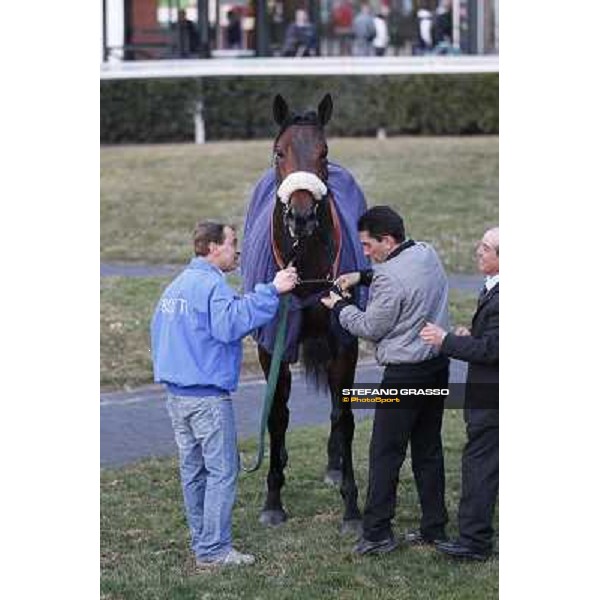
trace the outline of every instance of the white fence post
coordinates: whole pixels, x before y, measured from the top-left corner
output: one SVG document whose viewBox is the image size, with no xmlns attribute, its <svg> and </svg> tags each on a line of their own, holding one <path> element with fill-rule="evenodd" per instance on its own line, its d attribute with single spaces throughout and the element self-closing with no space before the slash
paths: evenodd
<svg viewBox="0 0 600 600">
<path fill-rule="evenodd" d="M 203 118 L 203 103 L 200 101 L 196 103 L 194 116 L 195 134 L 195 144 L 204 144 L 206 140 L 205 137 L 205 124 Z"/>
</svg>

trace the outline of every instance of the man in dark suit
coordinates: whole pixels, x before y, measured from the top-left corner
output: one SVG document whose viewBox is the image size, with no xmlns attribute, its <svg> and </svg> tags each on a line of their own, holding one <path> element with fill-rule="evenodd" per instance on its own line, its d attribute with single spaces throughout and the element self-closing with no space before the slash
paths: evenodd
<svg viewBox="0 0 600 600">
<path fill-rule="evenodd" d="M 487 231 L 477 246 L 478 265 L 481 272 L 487 276 L 485 286 L 480 296 L 470 332 L 464 327 L 450 333 L 429 322 L 420 333 L 422 339 L 440 349 L 446 355 L 469 363 L 465 401 L 465 419 L 467 426 L 467 441 L 462 458 L 462 491 L 459 509 L 459 538 L 455 541 L 447 541 L 436 544 L 437 550 L 451 557 L 474 560 L 485 560 L 491 555 L 493 534 L 492 523 L 499 487 L 499 430 L 498 407 L 499 373 L 499 228 L 494 228 Z"/>
</svg>

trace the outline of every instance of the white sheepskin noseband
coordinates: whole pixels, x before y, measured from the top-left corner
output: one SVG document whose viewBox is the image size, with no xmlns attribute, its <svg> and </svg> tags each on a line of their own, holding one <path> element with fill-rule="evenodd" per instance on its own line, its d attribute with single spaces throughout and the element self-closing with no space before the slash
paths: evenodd
<svg viewBox="0 0 600 600">
<path fill-rule="evenodd" d="M 310 192 L 317 201 L 327 194 L 327 188 L 323 181 L 313 173 L 301 171 L 297 171 L 288 175 L 280 185 L 277 192 L 278 197 L 286 206 L 292 193 L 298 190 L 305 190 Z"/>
</svg>

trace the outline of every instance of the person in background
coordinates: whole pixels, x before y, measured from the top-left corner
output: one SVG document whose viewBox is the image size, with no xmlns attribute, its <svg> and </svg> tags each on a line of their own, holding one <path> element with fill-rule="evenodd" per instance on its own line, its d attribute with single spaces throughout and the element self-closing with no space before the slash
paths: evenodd
<svg viewBox="0 0 600 600">
<path fill-rule="evenodd" d="M 426 54 L 432 51 L 434 45 L 433 38 L 433 16 L 431 11 L 424 7 L 420 7 L 417 11 L 416 15 L 418 27 L 417 43 L 414 49 L 416 54 Z"/>
<path fill-rule="evenodd" d="M 387 22 L 385 17 L 380 11 L 374 18 L 374 22 L 376 34 L 373 40 L 373 46 L 376 56 L 381 56 L 385 55 L 387 47 L 389 43 L 389 36 Z"/>
<path fill-rule="evenodd" d="M 172 29 L 172 45 L 174 54 L 181 58 L 197 58 L 199 51 L 199 35 L 195 23 L 187 18 L 187 14 L 185 8 L 178 10 L 178 18 Z"/>
<path fill-rule="evenodd" d="M 271 41 L 275 55 L 281 55 L 283 51 L 285 40 L 285 31 L 286 33 L 285 22 L 284 5 L 282 0 L 275 0 L 270 11 L 270 33 Z"/>
<path fill-rule="evenodd" d="M 242 41 L 242 30 L 240 17 L 236 10 L 232 9 L 227 12 L 226 42 L 228 49 L 241 49 Z"/>
<path fill-rule="evenodd" d="M 439 4 L 436 10 L 433 23 L 433 44 L 437 52 L 442 53 L 444 49 L 451 48 L 452 46 L 453 25 L 452 20 L 452 0 L 440 0 Z"/>
<path fill-rule="evenodd" d="M 433 323 L 428 323 L 420 333 L 421 339 L 446 355 L 469 363 L 465 396 L 465 419 L 467 427 L 467 442 L 463 452 L 462 465 L 462 490 L 459 508 L 459 538 L 455 541 L 445 541 L 436 546 L 437 550 L 450 557 L 469 560 L 486 560 L 491 554 L 493 539 L 492 523 L 499 487 L 499 420 L 498 416 L 499 382 L 499 227 L 486 231 L 477 248 L 478 268 L 487 278 L 480 295 L 470 331 L 463 327 L 452 333 Z"/>
<path fill-rule="evenodd" d="M 373 52 L 373 46 L 372 42 L 376 35 L 376 31 L 374 21 L 371 12 L 370 4 L 367 2 L 363 2 L 359 13 L 354 19 L 353 23 L 354 43 L 353 52 L 354 56 L 371 56 Z"/>
<path fill-rule="evenodd" d="M 333 33 L 339 44 L 339 54 L 343 56 L 349 56 L 352 51 L 352 37 L 353 33 L 352 29 L 353 19 L 353 8 L 349 0 L 336 0 L 332 13 L 333 29 Z"/>
<path fill-rule="evenodd" d="M 307 12 L 303 9 L 297 9 L 295 15 L 295 21 L 287 27 L 283 51 L 283 56 L 295 56 L 299 57 L 312 56 L 316 56 L 317 42 L 316 30 L 313 24 L 309 21 Z"/>
<path fill-rule="evenodd" d="M 237 239 L 234 227 L 208 221 L 197 223 L 194 233 L 194 257 L 184 271 L 165 289 L 156 307 L 151 326 L 151 344 L 155 381 L 167 387 L 167 408 L 171 419 L 179 454 L 180 473 L 185 509 L 191 536 L 191 545 L 199 568 L 248 565 L 254 562 L 254 556 L 240 552 L 232 546 L 232 517 L 239 467 L 233 406 L 230 394 L 237 388 L 242 360 L 242 339 L 252 330 L 265 324 L 275 317 L 279 304 L 279 296 L 293 289 L 298 281 L 295 268 L 280 270 L 270 284 L 257 284 L 253 292 L 238 296 L 225 280 L 224 273 L 232 271 L 237 265 Z"/>
</svg>

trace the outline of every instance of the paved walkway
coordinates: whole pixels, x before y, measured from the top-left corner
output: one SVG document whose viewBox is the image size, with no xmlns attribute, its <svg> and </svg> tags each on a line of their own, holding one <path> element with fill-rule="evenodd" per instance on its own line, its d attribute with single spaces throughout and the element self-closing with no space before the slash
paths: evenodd
<svg viewBox="0 0 600 600">
<path fill-rule="evenodd" d="M 127 277 L 163 277 L 174 276 L 182 270 L 185 265 L 175 265 L 171 264 L 161 265 L 152 265 L 125 263 L 101 263 L 100 268 L 100 273 L 101 277 L 112 277 L 116 276 Z M 480 291 L 483 279 L 481 275 L 463 274 L 449 274 L 449 283 L 451 288 L 463 291 Z"/>
<path fill-rule="evenodd" d="M 128 392 L 117 392 L 101 394 L 100 400 L 101 448 L 101 467 L 118 467 L 144 458 L 176 455 L 176 448 L 170 423 L 165 404 L 165 393 L 162 386 L 147 386 Z M 329 395 L 319 394 L 307 387 L 302 373 L 296 371 L 293 375 L 294 382 L 289 402 L 290 414 L 290 429 L 298 427 L 325 423 L 329 422 L 330 404 Z M 237 392 L 233 395 L 238 435 L 241 439 L 257 436 L 265 384 L 263 379 L 243 380 Z M 378 384 L 381 380 L 381 368 L 374 363 L 360 363 L 356 375 L 356 388 L 361 384 Z M 450 380 L 454 382 L 463 382 L 465 377 L 465 364 L 452 360 Z M 371 409 L 358 409 L 353 412 L 357 421 L 373 414 Z"/>
</svg>

